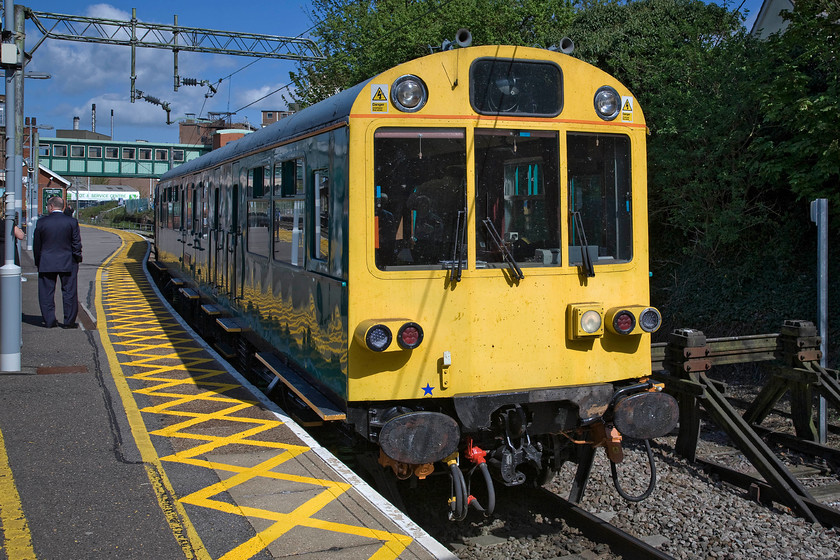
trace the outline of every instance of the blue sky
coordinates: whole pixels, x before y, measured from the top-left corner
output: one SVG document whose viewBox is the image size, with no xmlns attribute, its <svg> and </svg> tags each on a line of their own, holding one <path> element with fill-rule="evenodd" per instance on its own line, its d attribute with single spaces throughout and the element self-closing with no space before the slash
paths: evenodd
<svg viewBox="0 0 840 560">
<path fill-rule="evenodd" d="M 96 104 L 96 131 L 111 134 L 110 111 L 114 110 L 113 139 L 126 141 L 141 139 L 159 142 L 178 142 L 178 125 L 166 125 L 166 113 L 158 106 L 142 101 L 130 102 L 130 48 L 47 40 L 36 51 L 26 71 L 48 73 L 53 77 L 48 80 L 25 80 L 25 115 L 36 117 L 40 125 L 50 125 L 58 129 L 71 129 L 74 115 L 80 117 L 80 128 L 91 130 L 91 104 Z M 137 49 L 137 89 L 171 104 L 173 120 L 182 119 L 187 112 L 206 117 L 208 112 L 236 111 L 235 120 L 260 124 L 260 110 L 282 110 L 287 106 L 280 92 L 242 109 L 272 91 L 287 84 L 294 62 L 263 59 L 245 68 L 255 58 L 187 53 L 179 54 L 179 75 L 214 82 L 233 74 L 231 78 L 225 79 L 213 97 L 205 98 L 206 88 L 184 86 L 173 92 L 173 56 L 169 51 L 154 49 Z M 180 26 L 284 36 L 304 36 L 313 24 L 306 1 L 269 1 L 231 2 L 227 0 L 155 0 L 97 3 L 80 0 L 31 0 L 18 2 L 35 11 L 129 21 L 132 7 L 137 7 L 137 19 L 142 22 L 172 24 L 177 13 Z M 745 0 L 742 10 L 750 11 L 746 25 L 749 29 L 761 5 L 761 0 Z M 27 27 L 27 51 L 42 36 L 30 23 Z M 43 130 L 42 137 L 54 136 L 54 131 Z M 740 1 L 726 4 L 738 8 Z"/>
</svg>

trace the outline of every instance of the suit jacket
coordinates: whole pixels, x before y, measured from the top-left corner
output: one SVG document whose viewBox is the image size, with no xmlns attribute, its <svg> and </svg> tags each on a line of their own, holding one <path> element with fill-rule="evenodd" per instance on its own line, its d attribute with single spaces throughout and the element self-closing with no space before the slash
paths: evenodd
<svg viewBox="0 0 840 560">
<path fill-rule="evenodd" d="M 80 232 L 78 221 L 60 211 L 55 211 L 39 218 L 34 233 L 33 245 L 34 259 L 39 272 L 72 272 L 75 263 L 82 262 L 82 248 Z"/>
</svg>

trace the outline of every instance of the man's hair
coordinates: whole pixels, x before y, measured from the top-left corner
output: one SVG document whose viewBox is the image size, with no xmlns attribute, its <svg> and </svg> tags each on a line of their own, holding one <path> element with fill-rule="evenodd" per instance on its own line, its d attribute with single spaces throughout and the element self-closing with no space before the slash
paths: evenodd
<svg viewBox="0 0 840 560">
<path fill-rule="evenodd" d="M 55 209 L 64 209 L 64 200 L 59 196 L 55 196 L 48 199 L 48 207 Z"/>
</svg>

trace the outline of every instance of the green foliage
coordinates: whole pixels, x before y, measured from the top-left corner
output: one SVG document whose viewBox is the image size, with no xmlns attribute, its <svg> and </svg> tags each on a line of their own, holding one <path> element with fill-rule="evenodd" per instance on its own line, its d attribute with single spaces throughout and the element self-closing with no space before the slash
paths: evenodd
<svg viewBox="0 0 840 560">
<path fill-rule="evenodd" d="M 443 40 L 452 41 L 458 29 L 469 28 L 473 36 L 473 44 L 548 45 L 556 27 L 571 20 L 573 9 L 569 2 L 562 0 L 378 0 L 358 1 L 336 0 L 313 0 L 311 16 L 316 25 L 313 34 L 327 58 L 323 61 L 303 64 L 290 75 L 296 87 L 295 100 L 306 105 L 316 102 L 365 80 L 395 65 L 430 53 L 432 49 L 439 49 Z"/>
<path fill-rule="evenodd" d="M 614 75 L 632 91 L 644 111 L 648 129 L 649 212 L 651 237 L 652 303 L 662 309 L 667 327 L 696 327 L 713 336 L 773 331 L 787 318 L 815 320 L 816 229 L 808 218 L 808 200 L 828 197 L 833 240 L 840 231 L 840 6 L 836 0 L 797 0 L 786 32 L 762 42 L 745 32 L 742 15 L 702 0 L 580 0 L 574 3 L 555 0 L 312 0 L 312 18 L 317 23 L 316 36 L 329 59 L 302 67 L 293 75 L 301 102 L 315 102 L 406 60 L 421 56 L 463 27 L 470 28 L 476 44 L 552 45 L 567 35 L 577 44 L 574 55 Z M 830 259 L 831 293 L 840 293 L 840 248 L 835 243 Z M 833 317 L 840 314 L 840 299 L 829 300 Z M 840 347 L 840 330 L 835 325 L 834 348 Z"/>
<path fill-rule="evenodd" d="M 789 25 L 784 34 L 772 36 L 768 41 L 762 74 L 769 76 L 767 81 L 757 83 L 763 132 L 753 150 L 760 159 L 754 170 L 759 177 L 769 184 L 785 185 L 799 202 L 818 198 L 828 198 L 835 228 L 839 231 L 840 205 L 840 4 L 835 0 L 796 1 L 795 12 L 787 14 Z"/>
</svg>

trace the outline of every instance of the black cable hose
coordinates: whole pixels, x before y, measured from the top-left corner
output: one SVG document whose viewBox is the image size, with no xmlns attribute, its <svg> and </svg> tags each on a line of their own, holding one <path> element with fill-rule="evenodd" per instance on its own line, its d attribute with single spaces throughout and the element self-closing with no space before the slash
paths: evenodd
<svg viewBox="0 0 840 560">
<path fill-rule="evenodd" d="M 479 466 L 485 480 L 488 494 L 488 505 L 486 509 L 485 516 L 489 516 L 493 514 L 495 507 L 495 491 L 492 479 L 486 463 L 481 463 Z"/>
<path fill-rule="evenodd" d="M 452 519 L 457 521 L 461 521 L 465 519 L 468 511 L 468 506 L 467 502 L 468 498 L 467 493 L 466 483 L 462 472 L 457 464 L 453 463 L 450 467 L 450 471 L 453 485 L 453 493 L 455 500 L 454 509 Z"/>
<path fill-rule="evenodd" d="M 656 475 L 654 459 L 649 440 L 645 439 L 644 441 L 650 467 L 650 478 L 647 490 L 642 494 L 638 496 L 631 496 L 622 489 L 618 480 L 616 463 L 610 462 L 612 478 L 616 489 L 620 496 L 626 500 L 632 502 L 639 502 L 650 496 L 654 489 L 656 484 Z"/>
</svg>

